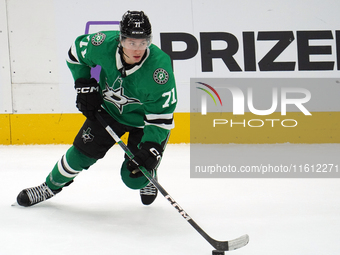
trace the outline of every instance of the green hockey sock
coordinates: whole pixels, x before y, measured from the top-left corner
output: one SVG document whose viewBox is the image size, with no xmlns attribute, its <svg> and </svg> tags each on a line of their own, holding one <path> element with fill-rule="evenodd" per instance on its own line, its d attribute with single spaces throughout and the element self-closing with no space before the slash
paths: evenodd
<svg viewBox="0 0 340 255">
<path fill-rule="evenodd" d="M 83 169 L 87 169 L 97 161 L 97 160 L 86 156 L 79 151 L 73 146 L 68 149 L 65 155 L 63 155 L 61 159 L 56 163 L 53 169 L 47 177 L 46 180 L 48 187 L 54 190 L 61 188 L 67 183 L 73 180 Z"/>
</svg>

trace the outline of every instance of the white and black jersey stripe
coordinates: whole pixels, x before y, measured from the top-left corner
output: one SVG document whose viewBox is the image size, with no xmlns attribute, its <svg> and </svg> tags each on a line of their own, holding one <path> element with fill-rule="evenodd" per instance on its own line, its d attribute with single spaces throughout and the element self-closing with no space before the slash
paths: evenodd
<svg viewBox="0 0 340 255">
<path fill-rule="evenodd" d="M 145 125 L 152 125 L 165 129 L 170 130 L 175 127 L 174 126 L 173 114 L 172 113 L 170 114 L 149 114 L 145 115 L 145 120 L 144 118 Z"/>
<path fill-rule="evenodd" d="M 73 43 L 68 52 L 67 62 L 71 63 L 72 64 L 80 64 L 78 56 L 76 51 L 76 47 Z"/>
</svg>

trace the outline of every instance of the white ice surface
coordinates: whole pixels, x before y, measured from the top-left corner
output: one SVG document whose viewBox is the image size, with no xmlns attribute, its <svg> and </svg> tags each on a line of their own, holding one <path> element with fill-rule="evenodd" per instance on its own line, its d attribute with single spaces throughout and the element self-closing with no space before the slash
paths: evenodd
<svg viewBox="0 0 340 255">
<path fill-rule="evenodd" d="M 17 194 L 24 188 L 41 184 L 56 162 L 69 149 L 67 145 L 36 145 L 32 146 L 0 146 L 0 179 L 2 183 L 0 193 L 0 255 L 91 254 L 99 255 L 116 254 L 161 255 L 210 255 L 213 249 L 178 213 L 161 194 L 151 206 L 143 206 L 140 201 L 138 192 L 126 188 L 120 179 L 119 170 L 123 155 L 121 150 L 117 145 L 109 151 L 105 158 L 99 161 L 87 171 L 81 173 L 72 185 L 50 200 L 29 208 L 11 205 L 16 199 Z M 340 179 L 225 179 L 190 179 L 189 145 L 169 145 L 159 170 L 159 182 L 196 222 L 212 237 L 219 240 L 233 239 L 244 234 L 250 234 L 250 243 L 241 249 L 228 252 L 235 255 L 241 254 L 262 255 L 333 255 L 340 254 Z M 246 155 L 251 155 L 253 163 L 257 157 L 259 163 L 266 153 L 273 155 L 276 149 L 292 158 L 291 151 L 295 151 L 293 157 L 299 157 L 299 151 L 307 153 L 311 159 L 323 155 L 323 160 L 339 162 L 340 144 L 318 145 L 286 145 L 226 145 L 228 149 L 228 157 L 247 161 Z M 280 155 L 280 164 L 284 154 Z"/>
</svg>

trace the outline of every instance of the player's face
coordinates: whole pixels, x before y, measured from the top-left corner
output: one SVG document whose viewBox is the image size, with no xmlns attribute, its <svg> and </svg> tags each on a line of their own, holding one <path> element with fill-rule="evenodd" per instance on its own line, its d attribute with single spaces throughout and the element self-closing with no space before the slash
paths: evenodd
<svg viewBox="0 0 340 255">
<path fill-rule="evenodd" d="M 146 49 L 150 44 L 150 42 L 146 39 L 142 39 L 126 38 L 121 42 L 123 47 L 123 51 L 127 55 L 123 57 L 128 64 L 132 64 L 140 62 L 146 50 Z"/>
</svg>

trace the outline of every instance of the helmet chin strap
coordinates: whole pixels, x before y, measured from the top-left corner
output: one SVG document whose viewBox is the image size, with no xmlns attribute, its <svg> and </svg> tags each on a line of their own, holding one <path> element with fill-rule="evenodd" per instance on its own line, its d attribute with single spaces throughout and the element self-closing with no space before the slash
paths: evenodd
<svg viewBox="0 0 340 255">
<path fill-rule="evenodd" d="M 125 53 L 123 49 L 123 47 L 120 43 L 119 48 L 119 53 L 120 53 L 124 56 L 122 57 L 126 56 L 128 58 L 130 57 L 126 54 Z"/>
<path fill-rule="evenodd" d="M 125 53 L 124 54 L 123 48 L 121 44 L 118 46 L 120 56 L 124 58 L 124 55 L 129 58 Z M 123 66 L 119 71 L 121 72 L 123 78 L 127 77 L 126 76 L 126 73 L 124 63 Z"/>
</svg>

